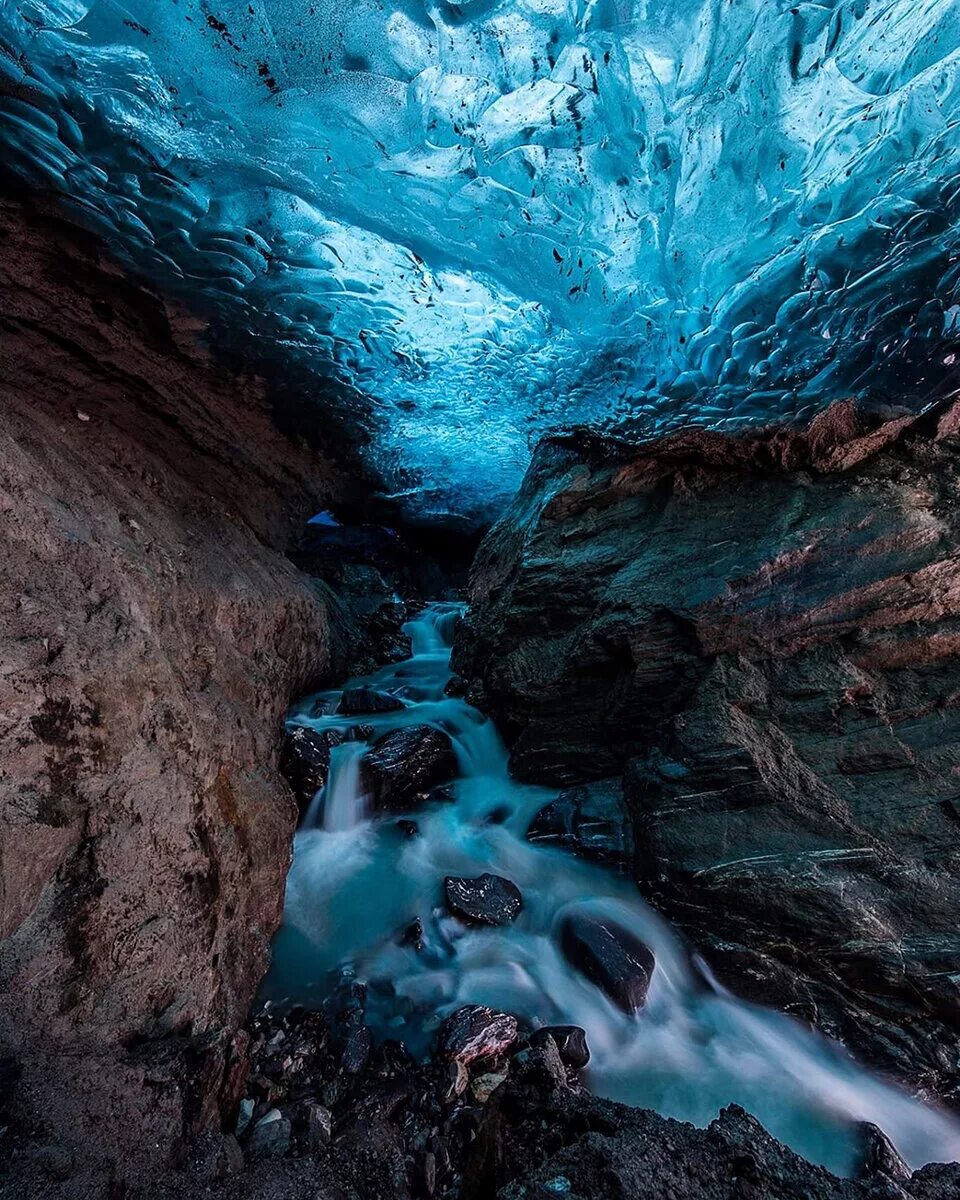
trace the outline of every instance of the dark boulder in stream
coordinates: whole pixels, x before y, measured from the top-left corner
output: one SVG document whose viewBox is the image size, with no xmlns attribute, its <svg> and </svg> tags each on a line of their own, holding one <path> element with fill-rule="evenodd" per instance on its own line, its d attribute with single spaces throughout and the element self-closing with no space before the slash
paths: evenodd
<svg viewBox="0 0 960 1200">
<path fill-rule="evenodd" d="M 586 1067 L 590 1060 L 590 1054 L 586 1033 L 580 1026 L 546 1026 L 536 1031 L 530 1038 L 531 1044 L 536 1044 L 545 1038 L 550 1038 L 555 1042 L 562 1060 L 566 1065 L 576 1070 Z"/>
<path fill-rule="evenodd" d="M 567 960 L 601 990 L 622 1010 L 629 1013 L 638 1011 L 644 1006 L 655 964 L 653 952 L 630 932 L 612 921 L 598 919 L 578 913 L 567 916 L 560 925 L 560 946 Z"/>
<path fill-rule="evenodd" d="M 362 775 L 377 811 L 404 811 L 424 799 L 432 788 L 452 778 L 457 772 L 457 761 L 449 735 L 431 725 L 419 725 L 398 729 L 379 738 L 362 759 Z"/>
<path fill-rule="evenodd" d="M 509 923 L 517 917 L 522 907 L 522 898 L 519 888 L 510 880 L 488 873 L 475 878 L 447 877 L 444 881 L 444 893 L 447 908 L 451 913 L 467 923 L 496 926 Z"/>
</svg>

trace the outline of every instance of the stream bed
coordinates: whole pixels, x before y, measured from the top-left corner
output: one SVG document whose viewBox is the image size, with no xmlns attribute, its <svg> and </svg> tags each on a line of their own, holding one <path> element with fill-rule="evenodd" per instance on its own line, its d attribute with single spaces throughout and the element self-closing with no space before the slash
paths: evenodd
<svg viewBox="0 0 960 1200">
<path fill-rule="evenodd" d="M 911 1166 L 960 1158 L 960 1123 L 866 1072 L 844 1050 L 783 1014 L 740 1001 L 720 987 L 663 918 L 645 903 L 628 877 L 525 839 L 534 814 L 557 796 L 557 790 L 522 784 L 509 777 L 507 752 L 492 721 L 462 699 L 446 695 L 452 638 L 462 605 L 431 604 L 404 628 L 413 643 L 410 658 L 344 684 L 386 691 L 404 702 L 401 710 L 357 716 L 336 714 L 341 689 L 321 693 L 298 704 L 288 723 L 320 731 L 364 728 L 362 740 L 346 741 L 332 751 L 328 783 L 316 796 L 296 837 L 283 918 L 263 998 L 320 1007 L 343 976 L 367 983 L 367 1020 L 378 1035 L 403 1041 L 414 1054 L 427 1054 L 442 1020 L 464 1004 L 484 1004 L 516 1015 L 530 1026 L 569 1024 L 585 1029 L 592 1058 L 582 1080 L 600 1095 L 704 1126 L 733 1101 L 757 1116 L 772 1133 L 805 1157 L 843 1175 L 853 1170 L 857 1152 L 856 1122 L 869 1121 L 882 1128 Z M 453 741 L 459 772 L 445 797 L 403 813 L 372 819 L 359 762 L 369 744 L 389 731 L 422 724 L 441 728 Z M 645 1005 L 636 1015 L 621 1010 L 564 956 L 557 931 L 571 913 L 590 916 L 625 928 L 652 950 L 656 961 Z M 444 905 L 444 878 L 477 876 L 489 872 L 512 881 L 522 894 L 522 909 L 511 923 L 494 927 L 466 925 Z M 414 945 L 402 935 L 417 920 L 422 930 Z"/>
</svg>

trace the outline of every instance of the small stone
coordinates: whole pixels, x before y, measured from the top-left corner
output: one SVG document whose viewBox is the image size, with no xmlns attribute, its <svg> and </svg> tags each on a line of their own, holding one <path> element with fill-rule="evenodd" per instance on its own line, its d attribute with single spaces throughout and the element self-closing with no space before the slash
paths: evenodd
<svg viewBox="0 0 960 1200">
<path fill-rule="evenodd" d="M 560 932 L 561 949 L 568 961 L 611 999 L 620 1008 L 629 1014 L 638 1011 L 643 1007 L 655 965 L 655 957 L 648 947 L 627 930 L 614 922 L 577 913 L 564 919 Z"/>
<path fill-rule="evenodd" d="M 405 706 L 401 700 L 386 692 L 366 687 L 347 688 L 342 694 L 337 710 L 338 714 L 352 716 L 392 712 L 402 710 Z"/>
<path fill-rule="evenodd" d="M 522 897 L 518 888 L 509 879 L 487 873 L 475 878 L 445 877 L 444 884 L 446 906 L 451 913 L 467 923 L 499 926 L 513 921 L 522 909 Z"/>
<path fill-rule="evenodd" d="M 332 1114 L 329 1109 L 319 1104 L 312 1103 L 307 1106 L 306 1119 L 307 1123 L 307 1144 L 310 1151 L 315 1152 L 331 1143 L 332 1139 Z"/>
<path fill-rule="evenodd" d="M 413 948 L 418 952 L 422 950 L 423 946 L 423 926 L 420 918 L 416 918 L 400 932 L 398 941 L 401 945 Z"/>
<path fill-rule="evenodd" d="M 518 1070 L 518 1078 L 550 1091 L 569 1086 L 566 1073 L 557 1045 L 551 1035 L 542 1036 L 525 1050 L 516 1056 L 514 1062 Z"/>
<path fill-rule="evenodd" d="M 518 1034 L 518 1024 L 515 1017 L 480 1005 L 468 1005 L 454 1012 L 444 1023 L 440 1031 L 440 1050 L 443 1057 L 468 1065 L 474 1062 L 498 1058 L 507 1053 L 516 1042 Z"/>
<path fill-rule="evenodd" d="M 419 835 L 420 830 L 417 822 L 409 819 L 401 819 L 396 822 L 397 828 L 405 838 L 411 839 Z"/>
<path fill-rule="evenodd" d="M 437 1163 L 435 1154 L 430 1151 L 426 1151 L 423 1156 L 421 1167 L 421 1174 L 424 1193 L 428 1198 L 433 1196 L 436 1189 Z"/>
<path fill-rule="evenodd" d="M 532 1045 L 539 1043 L 542 1038 L 549 1037 L 554 1041 L 563 1062 L 572 1069 L 579 1070 L 587 1066 L 590 1060 L 590 1054 L 585 1031 L 579 1026 L 549 1026 L 536 1031 L 530 1039 Z"/>
<path fill-rule="evenodd" d="M 449 1102 L 464 1094 L 469 1084 L 469 1073 L 465 1064 L 458 1059 L 449 1064 L 449 1083 L 445 1099 Z"/>
<path fill-rule="evenodd" d="M 340 1057 L 340 1067 L 346 1074 L 357 1075 L 363 1070 L 369 1058 L 372 1046 L 372 1034 L 364 1022 L 362 1010 L 356 1009 L 349 1009 L 341 1016 L 342 1045 Z"/>
<path fill-rule="evenodd" d="M 483 1074 L 475 1078 L 470 1085 L 472 1094 L 478 1105 L 487 1103 L 495 1090 L 503 1084 L 508 1077 L 508 1072 L 492 1072 Z"/>
<path fill-rule="evenodd" d="M 261 1160 L 282 1158 L 289 1149 L 291 1136 L 291 1122 L 283 1117 L 278 1109 L 271 1109 L 254 1127 L 248 1141 L 248 1152 L 251 1158 Z"/>
</svg>

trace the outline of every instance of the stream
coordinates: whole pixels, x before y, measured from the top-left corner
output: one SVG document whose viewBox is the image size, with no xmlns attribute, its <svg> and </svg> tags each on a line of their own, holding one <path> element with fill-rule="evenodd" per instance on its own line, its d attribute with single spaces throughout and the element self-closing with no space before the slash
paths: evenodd
<svg viewBox="0 0 960 1200">
<path fill-rule="evenodd" d="M 492 721 L 461 699 L 445 696 L 452 637 L 462 605 L 436 602 L 404 627 L 412 642 L 412 657 L 349 682 L 391 692 L 406 704 L 400 711 L 357 717 L 335 715 L 339 689 L 310 697 L 295 709 L 288 722 L 322 730 L 372 726 L 368 742 L 405 725 L 435 724 L 451 736 L 460 768 L 451 801 L 430 802 L 409 815 L 419 827 L 415 837 L 398 825 L 397 815 L 371 820 L 361 786 L 362 741 L 346 742 L 332 751 L 329 781 L 315 798 L 295 841 L 284 914 L 263 996 L 318 1007 L 344 972 L 368 984 L 367 1018 L 376 1033 L 403 1041 L 414 1054 L 426 1053 L 442 1019 L 463 1004 L 478 1003 L 515 1014 L 531 1026 L 571 1024 L 585 1028 L 592 1058 L 582 1080 L 597 1094 L 704 1126 L 732 1101 L 741 1105 L 799 1154 L 842 1175 L 852 1172 L 857 1154 L 856 1122 L 870 1121 L 882 1128 L 911 1166 L 960 1158 L 960 1123 L 864 1071 L 842 1048 L 783 1014 L 740 1001 L 721 988 L 625 876 L 524 839 L 530 820 L 558 791 L 516 782 L 508 773 L 508 754 Z M 557 938 L 558 926 L 570 912 L 588 913 L 626 927 L 651 948 L 657 959 L 645 1007 L 635 1016 L 621 1011 L 562 955 Z M 444 876 L 477 876 L 486 871 L 511 879 L 522 892 L 523 908 L 514 922 L 500 927 L 465 926 L 443 907 Z M 424 929 L 421 948 L 402 944 L 398 935 L 418 917 Z"/>
</svg>

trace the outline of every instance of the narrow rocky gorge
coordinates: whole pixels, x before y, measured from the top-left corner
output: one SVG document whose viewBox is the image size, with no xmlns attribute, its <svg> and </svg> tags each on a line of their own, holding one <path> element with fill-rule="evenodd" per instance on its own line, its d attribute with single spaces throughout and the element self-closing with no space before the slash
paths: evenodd
<svg viewBox="0 0 960 1200">
<path fill-rule="evenodd" d="M 283 723 L 292 701 L 405 658 L 401 617 L 460 579 L 467 538 L 438 565 L 364 519 L 368 481 L 352 459 L 278 432 L 269 385 L 236 375 L 202 349 L 197 325 L 113 266 L 103 247 L 43 207 L 8 198 L 0 206 L 0 404 L 0 572 L 0 916 L 0 1195 L 78 1200 L 280 1200 L 635 1198 L 690 1200 L 946 1200 L 960 1189 L 955 1165 L 909 1170 L 879 1130 L 863 1129 L 858 1178 L 841 1179 L 795 1155 L 735 1105 L 704 1130 L 590 1095 L 584 1031 L 568 1025 L 538 1029 L 503 1006 L 463 1005 L 442 1022 L 425 1053 L 412 1053 L 377 1027 L 371 990 L 358 978 L 315 1009 L 257 1001 L 281 917 L 295 827 L 322 795 L 334 754 L 372 740 L 358 768 L 375 817 L 414 845 L 426 820 L 410 809 L 446 805 L 459 760 L 441 720 L 381 731 L 410 700 L 365 682 L 342 690 L 334 714 L 356 730 L 309 739 Z M 925 1099 L 957 1101 L 958 851 L 957 491 L 960 409 L 947 405 L 916 418 L 841 404 L 808 427 L 735 437 L 692 431 L 639 448 L 580 432 L 541 444 L 518 497 L 478 550 L 445 697 L 463 697 L 494 717 L 509 739 L 513 775 L 552 792 L 531 814 L 527 840 L 601 865 L 626 890 L 634 881 L 733 993 L 796 1015 Z M 523 925 L 534 893 L 500 874 L 447 871 L 441 914 L 481 938 Z M 655 962 L 645 944 L 618 930 L 634 975 L 607 979 L 595 921 L 567 915 L 559 943 L 625 1019 L 642 1012 Z M 332 508 L 359 514 L 356 530 L 302 534 L 304 518 Z M 373 564 L 395 561 L 407 609 Z M 511 817 L 490 804 L 476 825 L 496 829 Z M 431 934 L 424 924 L 401 931 L 413 945 Z"/>
<path fill-rule="evenodd" d="M 843 1041 L 863 1059 L 931 1097 L 957 1098 L 960 864 L 957 799 L 960 746 L 957 519 L 960 407 L 947 403 L 921 416 L 871 412 L 850 403 L 834 406 L 803 431 L 778 430 L 739 438 L 695 429 L 637 449 L 590 435 L 551 440 L 540 447 L 518 498 L 479 551 L 470 587 L 471 608 L 454 658 L 460 672 L 475 680 L 471 695 L 514 736 L 512 767 L 522 777 L 562 782 L 607 779 L 622 788 L 635 842 L 634 872 L 645 894 L 685 931 L 719 977 L 740 994 L 782 1008 Z"/>
</svg>

